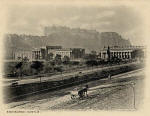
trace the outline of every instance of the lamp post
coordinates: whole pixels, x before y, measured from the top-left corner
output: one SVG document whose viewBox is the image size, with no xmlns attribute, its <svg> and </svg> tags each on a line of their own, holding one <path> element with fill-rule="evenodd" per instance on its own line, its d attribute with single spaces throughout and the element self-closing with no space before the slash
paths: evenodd
<svg viewBox="0 0 150 116">
<path fill-rule="evenodd" d="M 135 104 L 135 98 L 136 100 L 135 95 L 135 87 L 134 89 L 135 83 L 132 82 L 131 85 L 133 92 L 133 101 L 134 109 L 136 109 Z"/>
<path fill-rule="evenodd" d="M 60 70 L 62 78 L 62 82 L 64 78 L 63 77 L 63 70 L 61 68 Z"/>
<path fill-rule="evenodd" d="M 135 104 L 136 106 L 135 102 L 135 98 L 136 100 L 135 95 L 135 87 L 134 89 L 135 83 L 133 82 L 130 83 L 123 86 L 130 85 L 131 86 L 133 93 L 133 105 L 134 109 L 136 109 Z"/>
<path fill-rule="evenodd" d="M 40 79 L 40 84 L 41 82 L 41 76 L 39 77 Z"/>
<path fill-rule="evenodd" d="M 62 81 L 63 81 L 62 69 L 61 71 Z"/>
</svg>

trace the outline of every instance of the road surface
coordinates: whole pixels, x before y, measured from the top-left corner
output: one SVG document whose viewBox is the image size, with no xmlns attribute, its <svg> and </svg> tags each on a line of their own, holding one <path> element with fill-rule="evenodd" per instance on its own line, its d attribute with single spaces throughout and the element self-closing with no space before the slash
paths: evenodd
<svg viewBox="0 0 150 116">
<path fill-rule="evenodd" d="M 143 88 L 144 74 L 144 70 L 137 70 L 139 71 L 134 71 L 127 73 L 122 74 L 112 77 L 112 80 L 109 80 L 105 79 L 94 82 L 89 82 L 88 84 L 90 88 L 89 87 L 88 95 L 90 96 L 82 100 L 77 99 L 75 100 L 71 100 L 69 92 L 75 88 L 77 87 L 72 87 L 53 92 L 43 93 L 45 94 L 34 95 L 26 98 L 22 100 L 15 101 L 6 105 L 10 108 L 24 109 L 45 110 L 63 110 L 61 109 L 68 110 L 87 110 L 91 109 L 96 110 L 116 110 L 120 109 L 122 110 L 126 109 L 131 110 L 139 107 L 141 103 L 143 96 Z"/>
</svg>

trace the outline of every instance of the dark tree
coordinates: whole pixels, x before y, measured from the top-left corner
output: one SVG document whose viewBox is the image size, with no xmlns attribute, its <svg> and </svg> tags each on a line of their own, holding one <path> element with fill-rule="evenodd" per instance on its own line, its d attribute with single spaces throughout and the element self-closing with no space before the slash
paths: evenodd
<svg viewBox="0 0 150 116">
<path fill-rule="evenodd" d="M 44 66 L 42 62 L 38 61 L 33 61 L 33 64 L 32 62 L 31 68 L 36 70 L 37 74 L 39 74 L 43 68 L 43 66 Z M 41 76 L 40 78 L 40 83 L 41 81 Z"/>
<path fill-rule="evenodd" d="M 21 57 L 17 57 L 18 60 L 22 60 L 22 58 Z"/>
<path fill-rule="evenodd" d="M 53 69 L 59 72 L 63 72 L 63 70 L 61 66 L 57 67 L 56 67 Z"/>
<path fill-rule="evenodd" d="M 33 61 L 32 66 L 31 64 L 31 68 L 35 69 L 37 72 L 38 73 L 43 69 L 43 65 L 44 66 L 42 62 L 38 61 Z"/>
<path fill-rule="evenodd" d="M 69 64 L 70 60 L 71 59 L 67 56 L 64 56 L 63 61 L 64 64 Z"/>
<path fill-rule="evenodd" d="M 143 58 L 144 56 L 144 51 L 140 49 L 136 49 L 138 50 L 134 50 L 131 54 L 131 57 L 134 58 Z"/>
<path fill-rule="evenodd" d="M 78 61 L 72 61 L 71 64 L 74 65 L 79 65 L 80 62 Z"/>
<path fill-rule="evenodd" d="M 86 60 L 96 60 L 97 59 L 97 55 L 95 54 L 87 54 L 85 57 Z"/>
<path fill-rule="evenodd" d="M 53 61 L 50 62 L 50 63 L 52 67 L 53 72 L 54 70 L 55 62 Z"/>
<path fill-rule="evenodd" d="M 28 57 L 25 57 L 21 60 L 24 62 L 28 62 L 29 61 Z"/>
<path fill-rule="evenodd" d="M 47 60 L 53 60 L 54 53 L 53 55 L 53 53 L 49 53 L 47 56 Z"/>
<path fill-rule="evenodd" d="M 43 68 L 44 73 L 48 73 L 52 72 L 53 68 L 52 67 L 51 62 L 45 62 Z"/>
<path fill-rule="evenodd" d="M 31 68 L 37 71 L 35 72 L 38 74 L 39 74 L 43 68 L 43 63 L 39 61 L 33 61 L 31 65 Z"/>
<path fill-rule="evenodd" d="M 119 58 L 114 56 L 114 58 L 113 56 L 110 60 L 110 63 L 119 64 L 122 60 Z"/>
<path fill-rule="evenodd" d="M 16 64 L 15 68 L 17 71 L 19 77 L 18 78 L 21 76 L 22 76 L 22 70 L 23 62 L 18 62 L 20 63 Z"/>
<path fill-rule="evenodd" d="M 61 59 L 61 55 L 57 54 L 55 57 L 55 63 L 57 64 L 61 64 L 62 60 Z"/>
<path fill-rule="evenodd" d="M 20 62 L 14 67 L 17 69 L 21 68 L 23 64 L 24 63 Z"/>
<path fill-rule="evenodd" d="M 86 61 L 86 64 L 89 66 L 97 66 L 98 64 L 99 63 L 95 60 L 88 60 L 90 61 Z"/>
<path fill-rule="evenodd" d="M 110 53 L 110 47 L 108 45 L 107 53 L 108 57 L 108 61 L 110 61 L 110 55 L 111 51 Z"/>
</svg>

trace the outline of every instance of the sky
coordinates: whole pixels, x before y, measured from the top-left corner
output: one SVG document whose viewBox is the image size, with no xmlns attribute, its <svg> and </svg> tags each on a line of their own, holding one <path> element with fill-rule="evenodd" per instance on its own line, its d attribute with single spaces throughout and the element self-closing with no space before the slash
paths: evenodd
<svg viewBox="0 0 150 116">
<path fill-rule="evenodd" d="M 43 35 L 44 33 L 43 31 L 45 26 L 50 26 L 54 25 L 59 26 L 66 26 L 72 28 L 79 28 L 96 30 L 99 32 L 117 32 L 122 35 L 125 39 L 129 39 L 132 44 L 135 45 L 140 45 L 144 43 L 142 18 L 140 15 L 134 8 L 125 6 L 81 6 L 71 5 L 73 6 L 66 5 L 62 5 L 56 6 L 58 5 L 47 5 L 43 4 L 45 5 L 13 5 L 8 9 L 7 28 L 8 33 L 26 34 L 37 35 Z"/>
</svg>

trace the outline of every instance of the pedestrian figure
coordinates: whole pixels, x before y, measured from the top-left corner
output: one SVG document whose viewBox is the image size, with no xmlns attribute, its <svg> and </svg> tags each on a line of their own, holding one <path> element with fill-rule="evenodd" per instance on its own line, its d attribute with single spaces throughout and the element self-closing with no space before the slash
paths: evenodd
<svg viewBox="0 0 150 116">
<path fill-rule="evenodd" d="M 110 81 L 111 79 L 111 75 L 109 73 L 108 78 Z"/>
</svg>

